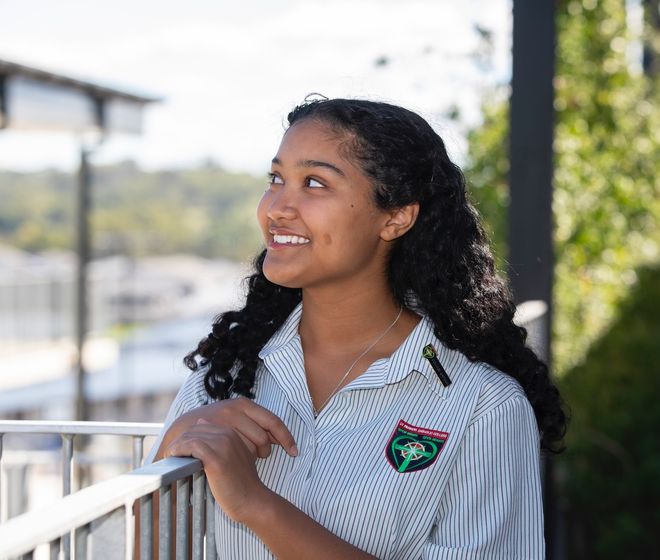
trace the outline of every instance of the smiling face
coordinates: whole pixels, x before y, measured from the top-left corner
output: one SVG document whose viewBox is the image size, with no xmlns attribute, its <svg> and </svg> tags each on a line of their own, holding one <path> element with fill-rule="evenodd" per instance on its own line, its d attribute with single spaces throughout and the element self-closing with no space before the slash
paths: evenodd
<svg viewBox="0 0 660 560">
<path fill-rule="evenodd" d="M 351 289 L 362 283 L 384 278 L 386 257 L 389 250 L 388 227 L 392 212 L 379 209 L 374 201 L 372 183 L 356 164 L 346 158 L 342 149 L 348 139 L 346 135 L 338 134 L 325 124 L 315 120 L 303 120 L 293 125 L 285 134 L 272 164 L 271 181 L 259 204 L 257 213 L 268 251 L 263 266 L 264 275 L 272 282 L 286 287 L 301 288 L 334 285 L 341 289 Z"/>
</svg>

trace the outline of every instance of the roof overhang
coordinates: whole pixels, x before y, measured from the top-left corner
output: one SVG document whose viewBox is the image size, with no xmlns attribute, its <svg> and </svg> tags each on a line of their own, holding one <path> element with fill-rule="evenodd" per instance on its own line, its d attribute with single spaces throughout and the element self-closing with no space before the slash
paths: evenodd
<svg viewBox="0 0 660 560">
<path fill-rule="evenodd" d="M 0 128 L 35 130 L 64 130 L 78 132 L 99 131 L 104 134 L 116 132 L 141 134 L 143 108 L 148 103 L 162 101 L 159 97 L 143 95 L 30 67 L 0 59 Z"/>
</svg>

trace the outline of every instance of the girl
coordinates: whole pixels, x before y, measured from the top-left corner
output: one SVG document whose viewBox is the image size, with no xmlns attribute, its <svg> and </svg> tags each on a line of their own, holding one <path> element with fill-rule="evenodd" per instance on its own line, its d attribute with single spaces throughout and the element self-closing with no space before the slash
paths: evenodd
<svg viewBox="0 0 660 560">
<path fill-rule="evenodd" d="M 271 180 L 256 212 L 267 248 L 257 257 L 244 308 L 219 315 L 210 333 L 184 360 L 192 372 L 173 403 L 155 458 L 190 455 L 202 461 L 217 504 L 216 531 L 220 558 L 361 558 L 544 559 L 539 447 L 552 451 L 563 435 L 566 420 L 546 366 L 525 345 L 525 330 L 513 324 L 514 303 L 498 276 L 477 213 L 468 201 L 462 173 L 448 158 L 443 141 L 420 116 L 401 107 L 362 100 L 325 99 L 306 102 L 288 114 L 289 127 L 272 162 Z"/>
</svg>

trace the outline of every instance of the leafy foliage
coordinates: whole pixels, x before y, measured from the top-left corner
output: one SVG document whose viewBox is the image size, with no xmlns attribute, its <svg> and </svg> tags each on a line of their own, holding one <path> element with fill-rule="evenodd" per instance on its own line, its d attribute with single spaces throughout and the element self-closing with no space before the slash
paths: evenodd
<svg viewBox="0 0 660 560">
<path fill-rule="evenodd" d="M 582 361 L 588 348 L 615 318 L 618 304 L 636 280 L 635 267 L 657 260 L 660 240 L 660 107 L 657 83 L 631 68 L 627 55 L 631 39 L 627 30 L 624 0 L 561 1 L 558 8 L 558 38 L 555 110 L 556 114 L 554 194 L 555 246 L 556 254 L 553 339 L 553 362 L 560 375 Z M 469 136 L 470 152 L 467 172 L 477 204 L 490 225 L 499 255 L 504 255 L 507 193 L 507 113 L 505 102 L 486 105 L 484 126 Z"/>
<path fill-rule="evenodd" d="M 126 162 L 117 165 L 94 168 L 92 231 L 96 255 L 121 253 L 135 255 L 187 252 L 209 257 L 224 257 L 244 259 L 256 251 L 261 239 L 256 223 L 255 209 L 266 181 L 248 175 L 228 173 L 213 165 L 190 170 L 146 172 L 140 171 L 134 164 Z M 56 171 L 37 173 L 0 173 L 0 241 L 30 251 L 49 249 L 72 249 L 75 237 L 75 176 Z"/>
<path fill-rule="evenodd" d="M 625 0 L 559 1 L 557 13 L 558 38 L 555 107 L 556 114 L 554 194 L 555 246 L 556 262 L 554 292 L 553 363 L 562 380 L 564 396 L 573 412 L 566 452 L 559 464 L 565 480 L 563 498 L 568 508 L 569 557 L 574 558 L 656 558 L 660 553 L 657 529 L 660 525 L 660 456 L 656 439 L 660 428 L 660 410 L 654 401 L 660 390 L 656 364 L 660 361 L 660 270 L 657 265 L 660 242 L 660 105 L 657 77 L 645 75 L 630 62 L 629 52 L 635 41 L 626 25 Z M 484 126 L 471 134 L 467 174 L 473 186 L 472 193 L 490 224 L 500 256 L 506 240 L 507 166 L 508 125 L 506 102 L 487 102 Z"/>
<path fill-rule="evenodd" d="M 568 452 L 560 459 L 566 472 L 566 497 L 568 501 L 571 557 L 609 559 L 622 558 L 657 558 L 660 554 L 660 535 L 657 530 L 660 525 L 660 448 L 657 443 L 660 426 L 660 408 L 656 403 L 660 388 L 659 362 L 660 355 L 660 268 L 640 269 L 638 283 L 622 306 L 620 317 L 603 337 L 591 348 L 584 363 L 570 372 L 563 380 L 562 389 L 573 410 L 572 424 L 567 443 Z"/>
</svg>

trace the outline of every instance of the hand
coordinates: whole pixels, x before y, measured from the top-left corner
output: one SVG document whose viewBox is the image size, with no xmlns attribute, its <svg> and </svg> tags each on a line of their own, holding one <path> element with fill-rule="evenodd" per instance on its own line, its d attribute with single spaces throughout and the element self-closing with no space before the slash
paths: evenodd
<svg viewBox="0 0 660 560">
<path fill-rule="evenodd" d="M 256 455 L 249 449 L 244 438 L 233 429 L 212 424 L 203 418 L 199 418 L 196 424 L 171 442 L 165 451 L 163 456 L 190 456 L 198 459 L 202 462 L 213 495 L 225 514 L 235 521 L 244 522 L 257 512 L 270 492 L 259 479 L 255 466 Z"/>
<path fill-rule="evenodd" d="M 198 419 L 203 419 L 213 425 L 232 429 L 240 436 L 247 447 L 256 457 L 264 458 L 270 456 L 272 444 L 280 444 L 290 456 L 297 456 L 298 452 L 294 439 L 290 432 L 281 419 L 263 407 L 244 397 L 240 397 L 210 404 L 196 409 L 179 417 L 168 430 L 157 454 L 156 459 L 162 458 L 164 452 L 172 441 L 197 424 Z"/>
</svg>

